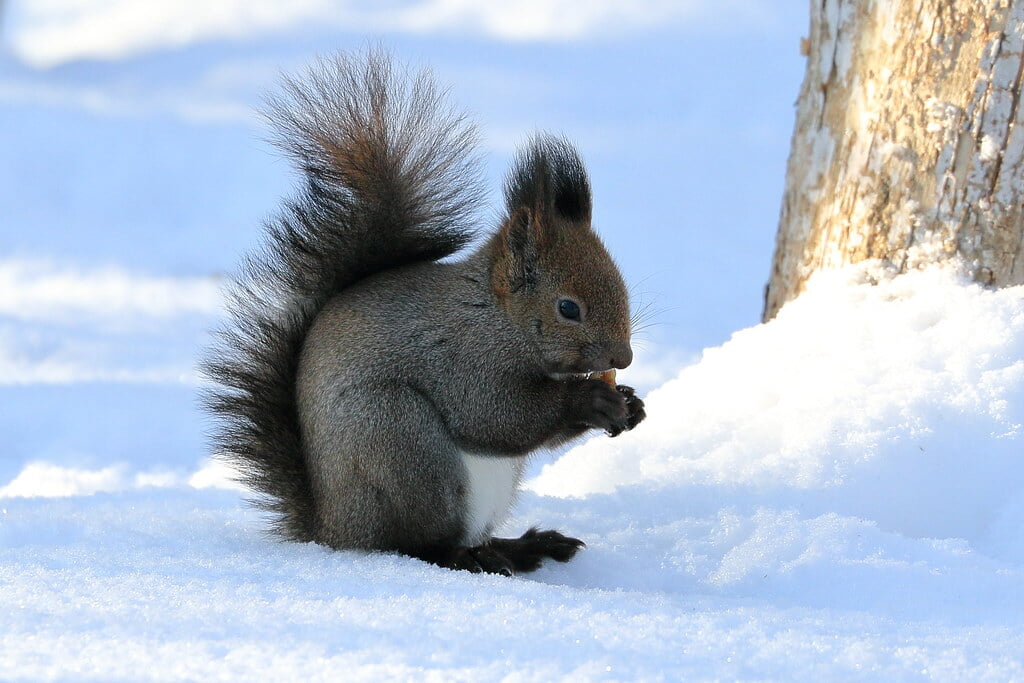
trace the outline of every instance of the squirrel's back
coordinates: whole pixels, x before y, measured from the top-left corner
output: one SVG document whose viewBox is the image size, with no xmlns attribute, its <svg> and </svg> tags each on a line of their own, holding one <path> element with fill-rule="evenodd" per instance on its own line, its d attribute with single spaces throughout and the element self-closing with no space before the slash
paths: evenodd
<svg viewBox="0 0 1024 683">
<path fill-rule="evenodd" d="M 343 548 L 394 550 L 447 567 L 509 574 L 536 569 L 544 558 L 568 561 L 583 543 L 554 531 L 531 530 L 515 539 L 493 537 L 515 497 L 526 457 L 537 449 L 556 446 L 595 428 L 615 437 L 644 419 L 643 403 L 629 387 L 615 384 L 613 371 L 631 364 L 629 301 L 621 274 L 591 226 L 590 184 L 581 158 L 568 140 L 538 133 L 517 155 L 505 185 L 506 210 L 494 231 L 458 260 L 439 261 L 467 244 L 473 234 L 466 225 L 480 195 L 473 126 L 450 108 L 427 74 L 397 74 L 381 53 L 323 61 L 300 80 L 291 80 L 269 110 L 282 146 L 304 171 L 304 191 L 268 223 L 269 247 L 251 258 L 231 293 L 231 322 L 204 367 L 219 386 L 208 394 L 208 404 L 220 418 L 215 446 L 277 515 L 277 529 L 288 538 Z"/>
<path fill-rule="evenodd" d="M 266 114 L 276 130 L 278 146 L 294 159 L 304 174 L 304 190 L 267 223 L 268 246 L 251 255 L 229 289 L 229 322 L 219 333 L 219 340 L 203 361 L 203 369 L 218 385 L 205 393 L 205 404 L 219 418 L 214 433 L 214 450 L 240 472 L 244 482 L 260 495 L 263 506 L 277 514 L 276 531 L 296 541 L 318 540 L 314 496 L 305 462 L 295 395 L 299 355 L 313 320 L 333 296 L 374 273 L 412 263 L 436 260 L 456 252 L 473 237 L 468 223 L 481 197 L 476 130 L 463 114 L 450 107 L 443 92 L 426 72 L 397 72 L 384 52 L 372 51 L 362 56 L 343 55 L 320 62 L 301 78 L 285 80 L 283 94 L 270 101 Z"/>
</svg>

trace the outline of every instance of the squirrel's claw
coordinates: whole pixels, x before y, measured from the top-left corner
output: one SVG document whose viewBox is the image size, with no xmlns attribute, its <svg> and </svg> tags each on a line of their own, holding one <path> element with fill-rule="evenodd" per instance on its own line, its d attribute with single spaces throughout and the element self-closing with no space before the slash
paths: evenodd
<svg viewBox="0 0 1024 683">
<path fill-rule="evenodd" d="M 622 423 L 617 423 L 605 431 L 611 437 L 615 437 L 625 431 L 630 431 L 646 418 L 646 413 L 644 407 L 644 402 L 637 396 L 633 388 L 625 385 L 617 385 L 616 389 L 625 399 L 627 411 L 626 417 Z"/>
</svg>

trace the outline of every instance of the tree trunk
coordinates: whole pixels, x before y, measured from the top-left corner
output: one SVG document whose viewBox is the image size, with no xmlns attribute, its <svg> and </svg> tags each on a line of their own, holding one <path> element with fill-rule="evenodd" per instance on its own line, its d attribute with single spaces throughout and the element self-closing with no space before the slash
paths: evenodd
<svg viewBox="0 0 1024 683">
<path fill-rule="evenodd" d="M 883 259 L 902 271 L 961 256 L 978 282 L 998 286 L 1024 284 L 1024 113 L 1018 105 L 1024 61 L 1024 0 L 812 0 L 810 37 L 802 46 L 809 59 L 800 96 L 770 281 L 765 293 L 764 320 L 771 319 L 784 303 L 799 294 L 811 273 L 870 259 Z"/>
</svg>

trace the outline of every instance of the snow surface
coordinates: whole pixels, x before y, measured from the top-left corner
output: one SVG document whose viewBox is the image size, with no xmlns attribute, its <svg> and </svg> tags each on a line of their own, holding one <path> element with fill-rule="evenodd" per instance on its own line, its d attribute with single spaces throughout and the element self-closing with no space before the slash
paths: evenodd
<svg viewBox="0 0 1024 683">
<path fill-rule="evenodd" d="M 873 287 L 858 284 L 885 273 L 857 270 L 826 276 L 771 323 L 728 335 L 757 319 L 792 126 L 792 101 L 805 65 L 796 47 L 806 26 L 806 1 L 560 2 L 473 3 L 461 0 L 246 2 L 130 2 L 126 0 L 11 0 L 0 25 L 0 435 L 0 680 L 548 679 L 1010 680 L 1023 678 L 1021 436 L 1021 291 L 986 292 L 947 272 L 918 273 Z M 193 361 L 220 309 L 216 282 L 258 238 L 256 227 L 295 183 L 286 163 L 272 155 L 252 112 L 260 93 L 318 53 L 357 48 L 381 37 L 405 63 L 429 62 L 484 126 L 492 186 L 498 188 L 513 146 L 536 128 L 566 131 L 585 153 L 595 186 L 595 222 L 639 299 L 652 305 L 654 323 L 624 378 L 647 395 L 652 418 L 633 434 L 589 441 L 564 456 L 540 456 L 506 530 L 511 535 L 536 522 L 580 536 L 590 545 L 574 562 L 513 579 L 452 573 L 389 554 L 344 553 L 273 541 L 224 468 L 207 460 Z"/>
<path fill-rule="evenodd" d="M 195 385 L 198 381 L 190 351 L 222 307 L 219 277 L 158 277 L 136 274 L 114 266 L 86 269 L 15 259 L 0 262 L 0 386 L 64 385 L 85 382 L 103 382 Z"/>
<path fill-rule="evenodd" d="M 595 680 L 1012 680 L 1024 677 L 1024 476 L 1020 425 L 1024 420 L 1024 287 L 990 291 L 968 282 L 954 269 L 933 269 L 892 278 L 880 267 L 863 267 L 821 276 L 774 321 L 741 331 L 646 397 L 650 418 L 634 432 L 615 439 L 595 437 L 559 458 L 530 481 L 505 530 L 511 535 L 536 522 L 585 538 L 589 546 L 568 565 L 547 565 L 534 575 L 510 579 L 445 571 L 408 558 L 276 542 L 264 536 L 261 517 L 243 504 L 239 492 L 220 489 L 225 473 L 211 466 L 192 473 L 150 470 L 142 459 L 132 467 L 70 468 L 43 461 L 23 467 L 0 491 L 0 678 L 11 679 L 77 678 L 179 680 L 221 677 L 258 679 Z"/>
</svg>

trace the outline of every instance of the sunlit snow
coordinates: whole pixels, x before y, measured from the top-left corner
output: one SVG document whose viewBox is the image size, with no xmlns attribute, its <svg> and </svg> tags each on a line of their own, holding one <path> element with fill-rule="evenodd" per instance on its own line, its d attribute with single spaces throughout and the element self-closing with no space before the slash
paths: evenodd
<svg viewBox="0 0 1024 683">
<path fill-rule="evenodd" d="M 210 467 L 195 476 L 144 476 L 120 467 L 86 471 L 32 464 L 0 490 L 0 558 L 5 588 L 1 593 L 0 670 L 12 677 L 83 676 L 168 678 L 255 677 L 420 677 L 492 679 L 511 674 L 527 678 L 899 678 L 916 675 L 959 680 L 1007 680 L 1024 674 L 1024 551 L 1024 475 L 1020 427 L 1024 415 L 1024 287 L 992 291 L 969 283 L 953 269 L 935 269 L 890 279 L 882 269 L 861 268 L 825 275 L 773 322 L 742 331 L 648 396 L 650 419 L 629 436 L 594 438 L 561 457 L 530 482 L 506 529 L 511 535 L 537 523 L 585 538 L 589 547 L 573 562 L 514 579 L 456 573 L 390 554 L 339 552 L 267 539 L 262 519 Z"/>
</svg>

